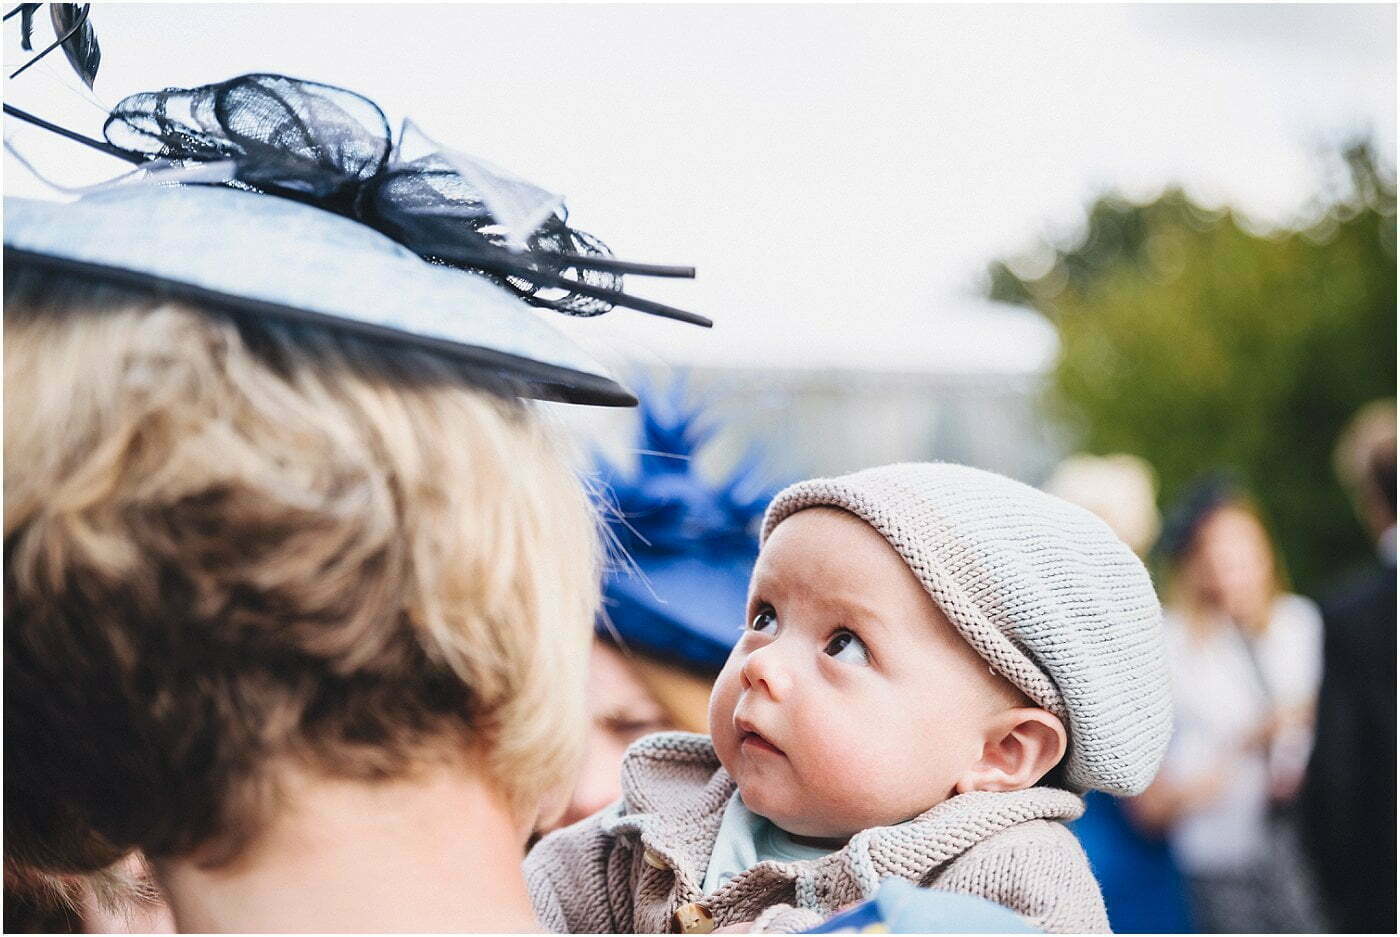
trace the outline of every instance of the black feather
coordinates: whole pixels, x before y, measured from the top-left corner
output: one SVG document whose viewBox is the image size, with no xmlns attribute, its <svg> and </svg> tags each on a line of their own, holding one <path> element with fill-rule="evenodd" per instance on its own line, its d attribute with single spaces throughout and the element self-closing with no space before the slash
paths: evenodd
<svg viewBox="0 0 1400 937">
<path fill-rule="evenodd" d="M 49 10 L 56 35 L 68 37 L 61 43 L 65 53 L 75 71 L 88 87 L 92 88 L 100 65 L 101 53 L 89 16 L 92 4 L 50 3 Z"/>
<path fill-rule="evenodd" d="M 42 4 L 38 3 L 26 3 L 18 5 L 21 18 L 21 50 L 26 51 L 32 51 L 33 20 L 34 14 Z"/>
</svg>

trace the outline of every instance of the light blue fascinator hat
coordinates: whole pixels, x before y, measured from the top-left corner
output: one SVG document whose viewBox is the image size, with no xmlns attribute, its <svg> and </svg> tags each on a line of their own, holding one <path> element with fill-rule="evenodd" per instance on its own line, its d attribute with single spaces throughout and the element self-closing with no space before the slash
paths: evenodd
<svg viewBox="0 0 1400 937">
<path fill-rule="evenodd" d="M 686 383 L 679 380 L 663 391 L 643 383 L 640 389 L 637 469 L 630 475 L 600 456 L 598 462 L 605 502 L 603 509 L 616 542 L 627 554 L 604 578 L 604 615 L 598 633 L 616 639 L 626 647 L 710 676 L 720 670 L 744 626 L 749 578 L 758 553 L 757 522 L 780 486 L 766 482 L 761 451 L 753 446 L 726 477 L 712 485 L 696 469 L 695 458 L 720 429 L 713 419 L 707 420 L 701 405 L 689 403 Z"/>
<path fill-rule="evenodd" d="M 68 203 L 6 198 L 4 205 L 5 262 L 29 261 L 57 270 L 88 274 L 177 298 L 236 311 L 318 323 L 377 338 L 428 347 L 522 386 L 530 396 L 596 404 L 629 405 L 635 401 L 605 370 L 518 298 L 483 277 L 428 263 L 385 236 L 351 220 L 289 200 L 212 186 L 122 186 Z"/>
<path fill-rule="evenodd" d="M 63 129 L 7 104 L 4 112 L 133 163 L 136 169 L 69 202 L 4 199 L 4 260 L 89 276 L 238 313 L 313 323 L 377 339 L 423 347 L 454 358 L 490 382 L 531 397 L 598 405 L 629 406 L 637 402 L 606 370 L 545 320 L 554 313 L 593 317 L 620 306 L 708 327 L 708 319 L 624 292 L 623 274 L 690 278 L 694 269 L 619 261 L 593 236 L 570 226 L 561 198 L 475 158 L 441 147 L 407 121 L 395 143 L 382 111 L 368 99 L 344 89 L 275 75 L 254 74 L 207 86 L 132 95 L 113 107 L 100 141 Z"/>
</svg>

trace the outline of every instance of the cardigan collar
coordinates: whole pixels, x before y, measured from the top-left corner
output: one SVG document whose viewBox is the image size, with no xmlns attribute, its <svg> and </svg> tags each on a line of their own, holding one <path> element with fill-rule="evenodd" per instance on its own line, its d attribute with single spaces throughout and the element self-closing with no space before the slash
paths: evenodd
<svg viewBox="0 0 1400 937">
<path fill-rule="evenodd" d="M 1077 794 L 1055 788 L 1037 787 L 1013 792 L 973 792 L 952 797 L 906 823 L 862 830 L 843 847 L 821 858 L 788 862 L 766 860 L 733 878 L 710 897 L 720 904 L 750 893 L 792 888 L 797 906 L 828 906 L 855 893 L 863 898 L 872 896 L 882 878 L 897 876 L 917 883 L 978 843 L 1018 823 L 1038 819 L 1069 822 L 1083 814 L 1084 802 Z M 653 862 L 662 861 L 679 873 L 681 889 L 691 901 L 702 898 L 700 888 L 727 801 L 737 786 L 720 764 L 708 736 L 685 733 L 662 733 L 641 739 L 629 749 L 622 767 L 623 798 L 603 824 L 612 835 L 635 836 Z"/>
</svg>

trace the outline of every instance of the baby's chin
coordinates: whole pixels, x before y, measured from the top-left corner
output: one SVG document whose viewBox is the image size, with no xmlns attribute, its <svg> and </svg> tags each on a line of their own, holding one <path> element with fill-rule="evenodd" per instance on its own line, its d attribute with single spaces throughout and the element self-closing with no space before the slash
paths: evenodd
<svg viewBox="0 0 1400 937">
<path fill-rule="evenodd" d="M 819 840 L 845 840 L 858 831 L 860 827 L 840 825 L 839 820 L 833 824 L 835 811 L 814 809 L 810 804 L 803 804 L 801 810 L 793 797 L 774 797 L 772 789 L 760 782 L 745 783 L 740 781 L 737 788 L 746 807 L 754 813 L 770 821 L 790 835 Z"/>
<path fill-rule="evenodd" d="M 722 742 L 715 746 L 721 765 L 735 782 L 745 806 L 754 813 L 767 819 L 791 835 L 816 840 L 844 840 L 864 829 L 892 825 L 911 818 L 923 810 L 917 810 L 907 816 L 877 815 L 869 809 L 876 799 L 873 794 L 838 803 L 805 785 L 794 765 L 787 758 L 775 759 L 770 756 L 747 756 L 736 746 Z"/>
<path fill-rule="evenodd" d="M 836 804 L 825 802 L 818 796 L 809 791 L 794 793 L 763 778 L 747 777 L 731 774 L 736 780 L 741 798 L 748 809 L 770 821 L 790 835 L 818 841 L 843 841 L 863 830 L 894 825 L 913 819 L 923 813 L 926 808 L 913 810 L 906 814 L 878 815 L 852 808 L 852 804 Z"/>
</svg>

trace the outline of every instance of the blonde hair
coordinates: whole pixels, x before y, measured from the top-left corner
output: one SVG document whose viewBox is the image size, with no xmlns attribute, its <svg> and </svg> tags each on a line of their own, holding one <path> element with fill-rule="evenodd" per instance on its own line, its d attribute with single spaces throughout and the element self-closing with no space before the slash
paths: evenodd
<svg viewBox="0 0 1400 937">
<path fill-rule="evenodd" d="M 1360 408 L 1349 420 L 1339 437 L 1333 452 L 1333 465 L 1337 476 L 1362 521 L 1379 525 L 1373 533 L 1380 534 L 1382 525 L 1394 522 L 1395 512 L 1393 482 L 1397 432 L 1397 411 L 1395 398 L 1385 398 L 1372 401 Z M 1390 472 L 1389 492 L 1385 475 L 1387 464 Z"/>
<path fill-rule="evenodd" d="M 587 648 L 598 600 L 598 530 L 587 497 L 539 421 L 516 401 L 474 385 L 446 357 L 311 326 L 196 309 L 107 284 L 11 266 L 5 281 L 5 499 L 7 847 L 40 866 L 85 870 L 102 867 L 135 846 L 154 858 L 195 853 L 211 865 L 234 857 L 277 801 L 273 763 L 286 758 L 331 775 L 371 779 L 397 776 L 446 751 L 468 755 L 499 787 L 517 818 L 529 819 L 546 791 L 567 782 L 582 752 Z"/>
<path fill-rule="evenodd" d="M 1089 510 L 1101 519 L 1139 556 L 1145 556 L 1160 532 L 1161 518 L 1156 506 L 1157 485 L 1155 473 L 1148 462 L 1137 456 L 1121 453 L 1098 456 L 1082 453 L 1068 457 L 1058 465 L 1043 487 L 1046 492 Z"/>
</svg>

